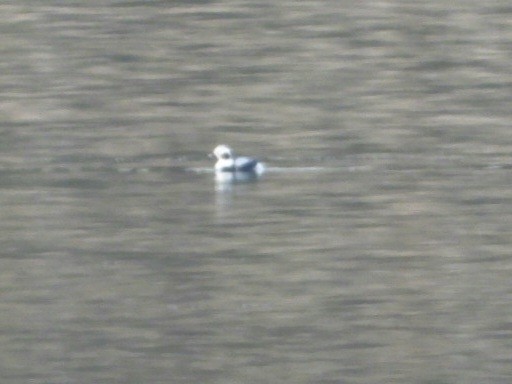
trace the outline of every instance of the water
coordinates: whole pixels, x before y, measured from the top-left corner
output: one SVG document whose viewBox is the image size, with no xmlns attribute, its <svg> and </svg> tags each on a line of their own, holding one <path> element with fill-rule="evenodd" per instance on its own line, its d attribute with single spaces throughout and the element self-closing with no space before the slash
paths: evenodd
<svg viewBox="0 0 512 384">
<path fill-rule="evenodd" d="M 507 1 L 408 2 L 292 1 L 99 2 L 45 0 L 0 6 L 2 12 L 0 185 L 0 376 L 2 383 L 385 383 L 509 383 L 512 376 L 511 186 L 511 8 Z M 260 157 L 269 167 L 262 180 L 231 185 L 216 183 L 207 154 L 220 142 L 231 145 L 242 154 Z"/>
</svg>

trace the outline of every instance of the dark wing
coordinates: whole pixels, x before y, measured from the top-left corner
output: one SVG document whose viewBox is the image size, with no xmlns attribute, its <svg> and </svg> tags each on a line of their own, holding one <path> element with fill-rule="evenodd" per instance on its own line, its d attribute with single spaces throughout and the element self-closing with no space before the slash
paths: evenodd
<svg viewBox="0 0 512 384">
<path fill-rule="evenodd" d="M 258 162 L 258 160 L 253 158 L 245 157 L 237 157 L 235 161 L 235 167 L 237 171 L 241 171 L 246 172 L 254 171 L 254 169 Z"/>
</svg>

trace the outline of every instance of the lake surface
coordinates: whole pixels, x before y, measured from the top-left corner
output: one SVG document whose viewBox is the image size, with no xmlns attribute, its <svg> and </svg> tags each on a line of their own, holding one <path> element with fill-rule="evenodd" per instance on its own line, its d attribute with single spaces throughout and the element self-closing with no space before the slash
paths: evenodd
<svg viewBox="0 0 512 384">
<path fill-rule="evenodd" d="M 1 5 L 0 113 L 0 377 L 2 384 L 161 383 L 336 383 L 507 384 L 512 380 L 512 48 L 512 7 L 509 1 L 300 1 L 100 1 L 40 0 Z M 269 169 L 259 181 L 231 184 L 216 183 L 208 153 L 219 143 L 231 144 L 241 154 L 259 156 Z"/>
</svg>

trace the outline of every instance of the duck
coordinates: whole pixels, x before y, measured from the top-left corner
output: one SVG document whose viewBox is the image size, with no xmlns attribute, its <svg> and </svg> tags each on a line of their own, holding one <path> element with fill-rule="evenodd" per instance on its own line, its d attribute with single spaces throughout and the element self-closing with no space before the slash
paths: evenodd
<svg viewBox="0 0 512 384">
<path fill-rule="evenodd" d="M 263 170 L 263 164 L 255 158 L 243 156 L 239 157 L 236 156 L 232 148 L 227 145 L 222 144 L 217 146 L 209 156 L 217 159 L 214 168 L 216 172 L 227 172 L 236 173 L 240 172 L 249 173 L 261 173 Z"/>
</svg>

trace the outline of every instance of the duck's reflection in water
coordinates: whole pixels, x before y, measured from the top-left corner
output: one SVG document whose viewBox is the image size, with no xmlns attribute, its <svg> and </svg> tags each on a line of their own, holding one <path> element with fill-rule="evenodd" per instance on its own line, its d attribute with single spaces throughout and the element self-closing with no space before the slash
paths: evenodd
<svg viewBox="0 0 512 384">
<path fill-rule="evenodd" d="M 215 177 L 216 205 L 217 219 L 221 220 L 227 216 L 228 216 L 235 202 L 237 196 L 239 197 L 249 192 L 257 183 L 261 176 L 254 172 L 216 172 Z"/>
<path fill-rule="evenodd" d="M 259 179 L 259 175 L 254 172 L 215 172 L 216 192 L 232 191 L 235 186 L 242 184 L 254 183 Z"/>
</svg>

